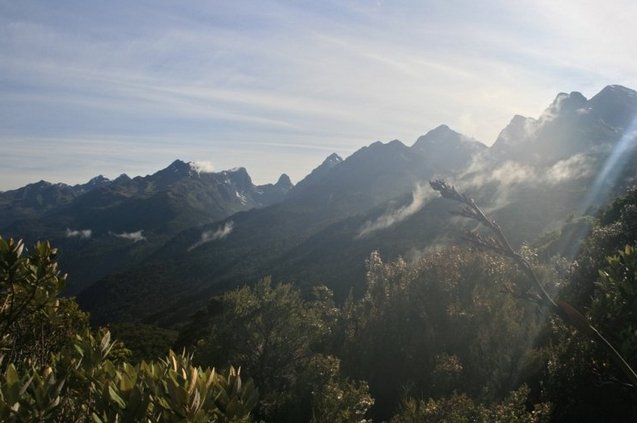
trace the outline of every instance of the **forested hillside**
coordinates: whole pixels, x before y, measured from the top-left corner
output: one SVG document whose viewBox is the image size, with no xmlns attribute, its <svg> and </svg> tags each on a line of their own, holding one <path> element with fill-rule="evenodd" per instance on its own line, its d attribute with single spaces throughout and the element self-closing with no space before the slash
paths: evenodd
<svg viewBox="0 0 637 423">
<path fill-rule="evenodd" d="M 92 315 L 96 322 L 139 321 L 168 327 L 181 325 L 189 309 L 201 307 L 208 297 L 270 275 L 307 289 L 323 283 L 333 291 L 338 302 L 342 302 L 352 288 L 357 296 L 363 294 L 365 283 L 364 260 L 376 249 L 387 259 L 416 259 L 430 248 L 450 244 L 472 224 L 457 221 L 447 213 L 445 203 L 428 187 L 428 180 L 440 178 L 448 180 L 473 197 L 488 210 L 507 232 L 514 246 L 536 242 L 574 221 L 584 222 L 594 217 L 598 209 L 635 183 L 636 159 L 632 116 L 637 112 L 637 92 L 623 87 L 609 86 L 588 101 L 579 93 L 559 94 L 542 115 L 523 124 L 515 116 L 490 148 L 443 125 L 422 136 L 410 147 L 396 140 L 387 143 L 375 142 L 344 159 L 332 155 L 274 205 L 238 213 L 212 223 L 189 227 L 167 241 L 160 247 L 123 272 L 114 271 L 78 294 L 79 301 Z M 587 232 L 587 226 L 583 225 L 570 244 L 575 246 Z M 571 259 L 573 251 L 555 251 Z"/>
<path fill-rule="evenodd" d="M 66 282 L 55 263 L 56 250 L 42 242 L 27 251 L 22 243 L 4 239 L 0 241 L 0 281 L 2 285 L 2 383 L 0 387 L 0 414 L 5 421 L 182 421 L 245 422 L 254 421 L 311 422 L 451 422 L 630 421 L 637 418 L 634 381 L 602 345 L 581 328 L 537 300 L 527 272 L 501 253 L 465 246 L 437 248 L 408 263 L 402 259 L 387 261 L 376 251 L 367 258 L 365 292 L 336 304 L 332 292 L 322 285 L 305 292 L 292 285 L 267 278 L 253 286 L 236 289 L 210 299 L 205 309 L 195 312 L 176 337 L 142 325 L 123 327 L 129 348 L 112 338 L 107 329 L 89 329 L 87 317 L 72 299 L 57 299 Z M 574 262 L 541 259 L 547 248 L 567 233 L 558 233 L 540 249 L 525 247 L 518 251 L 550 296 L 585 312 L 585 320 L 613 344 L 630 369 L 636 368 L 635 314 L 637 274 L 635 212 L 637 208 L 637 189 L 631 189 L 598 215 Z M 186 353 L 178 355 L 167 350 L 172 348 Z"/>
</svg>

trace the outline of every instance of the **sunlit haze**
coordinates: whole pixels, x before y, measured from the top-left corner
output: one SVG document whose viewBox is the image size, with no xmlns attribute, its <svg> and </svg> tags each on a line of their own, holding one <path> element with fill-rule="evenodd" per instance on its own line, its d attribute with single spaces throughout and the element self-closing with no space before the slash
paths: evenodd
<svg viewBox="0 0 637 423">
<path fill-rule="evenodd" d="M 490 145 L 514 114 L 538 117 L 560 91 L 579 91 L 589 98 L 606 85 L 618 84 L 637 89 L 637 57 L 635 53 L 637 3 L 633 1 L 398 1 L 317 1 L 278 2 L 168 1 L 105 2 L 0 0 L 0 190 L 12 189 L 42 179 L 53 182 L 80 183 L 99 173 L 111 178 L 125 172 L 132 176 L 152 173 L 178 158 L 203 163 L 209 171 L 245 166 L 256 183 L 274 182 L 285 171 L 295 183 L 332 152 L 345 156 L 374 141 L 398 139 L 409 145 L 428 130 L 445 123 L 455 130 Z"/>
</svg>

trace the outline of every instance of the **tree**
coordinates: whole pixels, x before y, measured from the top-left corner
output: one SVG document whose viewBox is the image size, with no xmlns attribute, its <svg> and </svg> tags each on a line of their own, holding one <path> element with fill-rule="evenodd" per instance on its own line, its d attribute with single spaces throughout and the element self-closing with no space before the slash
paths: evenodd
<svg viewBox="0 0 637 423">
<path fill-rule="evenodd" d="M 338 355 L 342 358 L 344 372 L 352 378 L 367 380 L 376 403 L 370 413 L 376 419 L 389 419 L 404 396 L 440 398 L 459 391 L 491 401 L 500 399 L 520 383 L 519 376 L 525 364 L 528 350 L 541 321 L 530 305 L 520 306 L 514 298 L 502 294 L 501 288 L 523 277 L 512 265 L 496 255 L 454 247 L 429 252 L 410 264 L 400 259 L 385 264 L 378 253 L 372 253 L 368 261 L 367 288 L 362 300 L 349 300 L 343 308 L 341 323 L 345 341 Z"/>
<path fill-rule="evenodd" d="M 477 422 L 537 423 L 549 421 L 550 411 L 550 404 L 537 404 L 532 411 L 527 410 L 525 402 L 529 391 L 528 387 L 524 386 L 519 389 L 511 392 L 502 402 L 489 404 L 481 404 L 465 394 L 454 394 L 448 397 L 437 399 L 420 400 L 408 399 L 404 401 L 398 414 L 392 418 L 391 423 L 416 423 L 425 422 L 454 423 Z"/>
<path fill-rule="evenodd" d="M 588 337 L 606 350 L 608 354 L 622 371 L 627 379 L 632 385 L 637 386 L 637 374 L 624 357 L 586 318 L 583 314 L 570 304 L 562 300 L 553 298 L 536 274 L 528 260 L 521 254 L 513 249 L 497 223 L 487 217 L 477 205 L 474 200 L 456 191 L 454 187 L 440 180 L 430 182 L 432 188 L 437 191 L 445 198 L 462 203 L 465 207 L 456 214 L 477 221 L 490 231 L 491 235 L 484 235 L 477 232 L 467 232 L 467 238 L 476 245 L 484 249 L 492 251 L 510 259 L 527 275 L 527 283 L 516 285 L 514 294 L 535 301 L 539 305 L 549 310 L 578 331 Z"/>
<path fill-rule="evenodd" d="M 88 319 L 73 300 L 58 298 L 66 283 L 66 276 L 60 273 L 56 262 L 57 250 L 47 242 L 40 242 L 35 245 L 31 254 L 26 256 L 23 241 L 5 240 L 0 237 L 0 330 L 0 346 L 5 358 L 5 364 L 9 362 L 19 366 L 23 364 L 43 366 L 50 358 L 50 354 L 61 349 L 75 333 L 88 328 Z"/>
<path fill-rule="evenodd" d="M 555 421 L 634 421 L 637 417 L 637 393 L 634 386 L 626 383 L 623 373 L 613 365 L 604 349 L 576 333 L 569 327 L 555 322 L 553 347 L 549 349 L 549 365 L 546 372 L 543 392 L 544 398 L 556 404 L 554 415 Z M 633 246 L 627 245 L 615 255 L 608 257 L 606 265 L 598 270 L 598 276 L 588 307 L 587 317 L 591 323 L 607 334 L 622 356 L 627 357 L 629 366 L 637 368 L 637 252 Z"/>
<path fill-rule="evenodd" d="M 76 336 L 73 348 L 53 355 L 48 366 L 41 368 L 34 367 L 20 370 L 10 363 L 0 379 L 0 419 L 9 422 L 91 422 L 95 423 L 125 421 L 246 423 L 251 421 L 251 411 L 257 401 L 257 392 L 251 381 L 242 382 L 238 372 L 232 368 L 225 374 L 221 374 L 210 368 L 204 369 L 193 366 L 189 356 L 171 353 L 164 359 L 151 362 L 143 362 L 135 366 L 123 361 L 111 361 L 111 354 L 116 346 L 107 331 L 100 331 L 98 338 L 89 333 Z"/>
<path fill-rule="evenodd" d="M 570 278 L 563 290 L 561 299 L 550 294 L 530 263 L 523 255 L 513 250 L 497 224 L 486 216 L 473 200 L 461 194 L 443 181 L 433 181 L 431 186 L 447 198 L 460 202 L 465 206 L 459 215 L 478 221 L 489 230 L 490 234 L 471 232 L 466 235 L 475 245 L 510 258 L 527 276 L 527 283 L 516 287 L 512 292 L 516 297 L 528 299 L 538 304 L 540 309 L 552 312 L 546 338 L 536 342 L 546 360 L 546 369 L 542 379 L 542 398 L 556 404 L 551 418 L 555 421 L 623 421 L 637 419 L 637 363 L 634 359 L 637 343 L 635 312 L 637 301 L 636 262 L 631 245 L 637 237 L 637 189 L 633 187 L 602 213 L 571 267 Z M 621 248 L 619 255 L 607 257 L 616 248 Z M 578 309 L 587 311 L 584 315 Z"/>
<path fill-rule="evenodd" d="M 170 352 L 166 358 L 133 365 L 127 362 L 128 352 L 121 343 L 112 340 L 108 330 L 100 329 L 94 332 L 88 328 L 86 314 L 82 313 L 72 299 L 60 300 L 58 296 L 66 279 L 58 271 L 55 251 L 47 242 L 37 244 L 28 256 L 21 241 L 5 240 L 0 237 L 0 332 L 2 347 L 0 354 L 0 420 L 10 422 L 100 422 L 123 421 L 244 423 L 252 421 L 252 410 L 257 402 L 258 392 L 250 380 L 242 381 L 238 370 L 231 367 L 223 374 L 211 368 L 194 367 L 190 355 Z"/>
<path fill-rule="evenodd" d="M 312 416 L 318 421 L 327 421 L 324 413 L 336 413 L 342 417 L 349 413 L 353 416 L 346 421 L 363 416 L 372 402 L 365 384 L 349 381 L 341 377 L 339 370 L 340 361 L 334 357 L 325 357 L 319 354 L 334 329 L 336 311 L 329 290 L 320 287 L 315 290 L 313 302 L 304 300 L 298 290 L 288 284 L 273 285 L 269 277 L 254 285 L 234 290 L 212 300 L 213 305 L 209 306 L 208 332 L 196 345 L 195 357 L 202 363 L 239 364 L 245 373 L 252 377 L 263 392 L 259 405 L 260 416 L 273 421 L 309 421 Z M 330 393 L 348 399 L 348 404 L 357 404 L 358 411 L 329 406 L 339 403 L 335 398 L 329 398 Z M 207 320 L 198 315 L 198 323 Z"/>
</svg>

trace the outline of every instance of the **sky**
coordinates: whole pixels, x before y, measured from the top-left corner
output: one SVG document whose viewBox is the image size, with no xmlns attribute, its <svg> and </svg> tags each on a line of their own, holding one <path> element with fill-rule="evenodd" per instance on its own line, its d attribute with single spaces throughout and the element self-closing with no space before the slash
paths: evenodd
<svg viewBox="0 0 637 423">
<path fill-rule="evenodd" d="M 43 179 L 53 182 L 81 183 L 98 174 L 113 178 L 124 172 L 131 176 L 151 174 L 178 159 L 196 161 L 218 170 L 245 166 L 256 183 L 274 182 L 285 171 L 296 183 L 333 152 L 346 156 L 371 142 L 398 139 L 409 145 L 429 130 L 443 123 L 490 146 L 515 113 L 537 118 L 559 92 L 579 91 L 589 98 L 610 83 L 637 89 L 637 24 L 637 2 L 632 0 L 598 1 L 517 0 L 361 1 L 348 0 L 294 1 L 172 1 L 0 0 L 0 190 L 8 190 Z"/>
</svg>

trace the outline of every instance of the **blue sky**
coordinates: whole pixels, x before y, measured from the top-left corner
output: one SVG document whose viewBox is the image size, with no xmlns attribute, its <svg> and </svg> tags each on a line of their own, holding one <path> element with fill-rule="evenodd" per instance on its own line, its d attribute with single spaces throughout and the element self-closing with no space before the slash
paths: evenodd
<svg viewBox="0 0 637 423">
<path fill-rule="evenodd" d="M 152 173 L 176 159 L 209 162 L 218 170 L 244 165 L 257 183 L 272 182 L 284 171 L 296 182 L 333 151 L 345 156 L 373 141 L 399 139 L 410 145 L 419 136 L 442 123 L 490 145 L 515 113 L 537 117 L 559 91 L 580 91 L 589 98 L 607 84 L 620 84 L 637 89 L 636 24 L 637 2 L 528 0 L 512 1 L 244 1 L 16 1 L 0 0 L 0 191 L 43 179 L 77 184 L 99 173 L 113 178 L 124 171 L 132 176 Z"/>
</svg>

